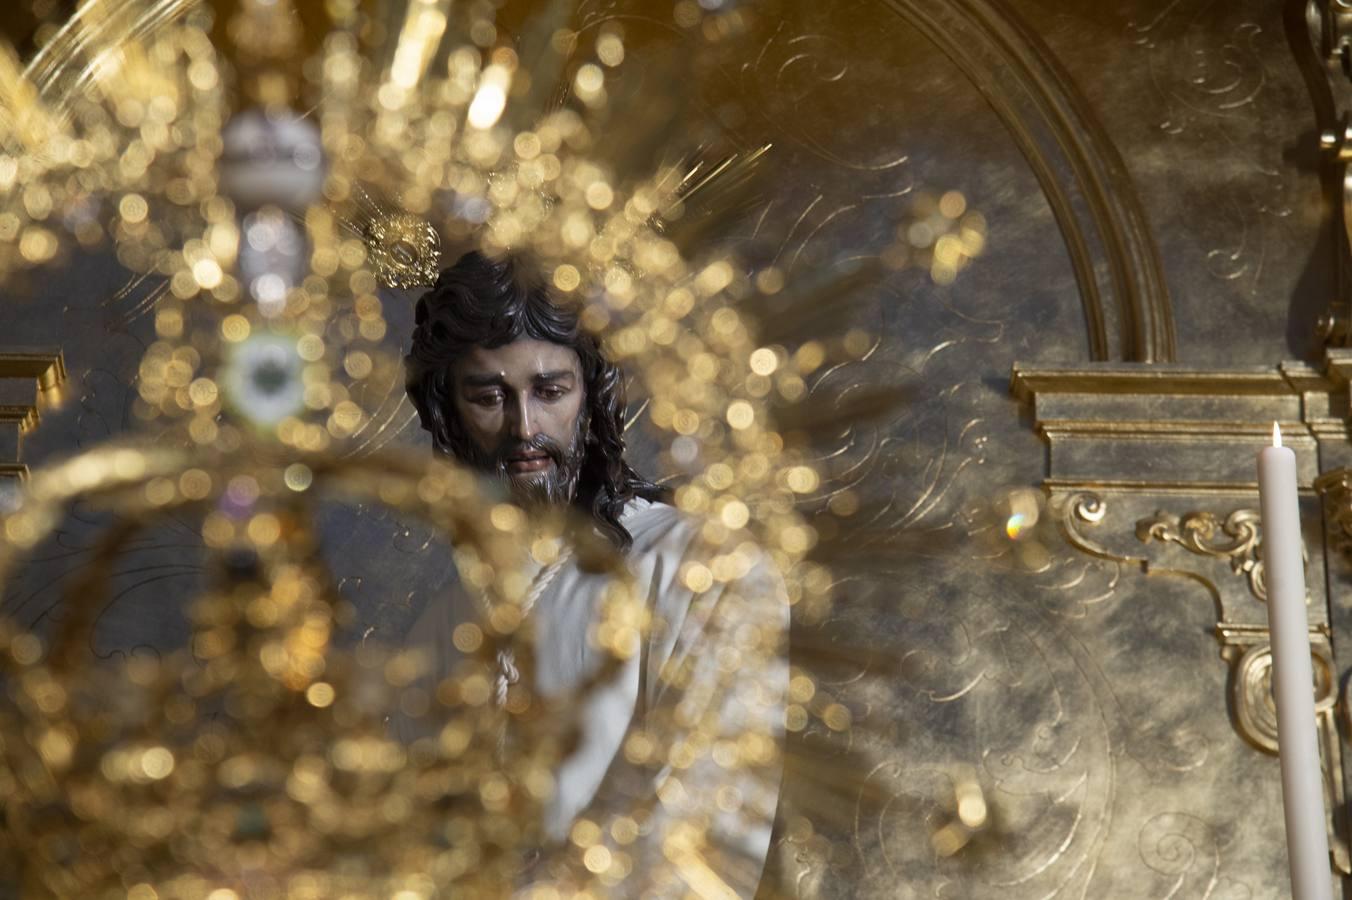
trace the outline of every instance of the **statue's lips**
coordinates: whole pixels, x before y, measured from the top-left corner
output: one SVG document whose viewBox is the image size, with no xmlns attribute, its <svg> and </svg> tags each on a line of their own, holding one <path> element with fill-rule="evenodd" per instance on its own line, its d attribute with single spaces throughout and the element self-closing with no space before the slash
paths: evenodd
<svg viewBox="0 0 1352 900">
<path fill-rule="evenodd" d="M 552 459 L 546 454 L 541 453 L 508 459 L 506 467 L 509 474 L 523 474 L 541 471 L 552 465 Z"/>
</svg>

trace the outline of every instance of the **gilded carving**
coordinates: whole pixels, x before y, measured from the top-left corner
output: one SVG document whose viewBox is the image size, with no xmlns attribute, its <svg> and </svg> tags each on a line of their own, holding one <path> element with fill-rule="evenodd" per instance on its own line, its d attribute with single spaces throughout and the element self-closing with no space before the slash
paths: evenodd
<svg viewBox="0 0 1352 900">
<path fill-rule="evenodd" d="M 1117 562 L 1140 561 L 1114 552 L 1101 543 L 1088 536 L 1083 529 L 1087 526 L 1095 526 L 1103 522 L 1108 510 L 1107 502 L 1100 494 L 1092 492 L 1077 492 L 1054 498 L 1053 507 L 1056 512 L 1056 519 L 1062 532 L 1071 545 L 1090 555 Z"/>
<path fill-rule="evenodd" d="M 1030 162 L 1060 227 L 1074 268 L 1089 330 L 1090 356 L 1096 361 L 1116 358 L 1152 362 L 1172 361 L 1176 355 L 1172 306 L 1157 247 L 1133 183 L 1113 141 L 1043 39 L 1003 3 L 981 0 L 935 3 L 922 0 L 884 0 L 939 48 L 980 88 Z"/>
<path fill-rule="evenodd" d="M 1251 592 L 1257 600 L 1267 602 L 1261 556 L 1260 515 L 1257 510 L 1245 508 L 1233 511 L 1223 520 L 1211 512 L 1189 512 L 1179 517 L 1159 510 L 1153 517 L 1140 520 L 1136 526 L 1137 537 L 1143 542 L 1159 541 L 1177 544 L 1197 555 L 1228 560 L 1232 571 L 1246 578 Z"/>
<path fill-rule="evenodd" d="M 21 438 L 38 424 L 40 407 L 57 396 L 60 388 L 66 381 L 66 368 L 60 349 L 30 349 L 10 348 L 0 350 L 0 514 L 9 503 L 9 491 L 17 480 L 26 477 L 27 468 L 21 461 Z"/>
<path fill-rule="evenodd" d="M 1322 491 L 1334 522 L 1343 525 L 1352 544 L 1352 472 L 1318 477 L 1317 451 L 1326 433 L 1345 441 L 1343 430 L 1304 419 L 1311 411 L 1329 405 L 1340 389 L 1338 380 L 1290 363 L 1268 371 L 1140 370 L 1123 366 L 1015 372 L 1014 392 L 1032 402 L 1037 427 L 1050 445 L 1047 486 L 1056 527 L 1077 555 L 1116 564 L 1124 583 L 1134 574 L 1167 575 L 1204 588 L 1214 603 L 1214 631 L 1221 646 L 1223 687 L 1211 695 L 1215 708 L 1224 704 L 1229 725 L 1242 743 L 1268 756 L 1276 753 L 1276 732 L 1265 603 L 1260 516 L 1254 503 L 1253 459 L 1274 419 L 1284 423 L 1301 459 L 1301 481 Z M 1158 812 L 1138 830 L 1142 860 L 1169 883 L 1166 892 L 1223 896 L 1226 839 L 1217 835 L 1218 821 L 1181 808 Z M 1338 679 L 1321 578 L 1311 578 L 1309 596 L 1318 696 L 1318 721 L 1334 869 L 1346 875 L 1352 868 L 1341 824 L 1345 798 L 1342 748 L 1337 726 Z M 1186 724 L 1131 733 L 1120 746 L 1155 773 L 1170 768 L 1168 748 L 1197 751 L 1172 755 L 1207 769 L 1240 763 L 1234 752 L 1203 732 L 1194 748 Z M 1230 883 L 1234 896 L 1252 895 L 1253 884 Z M 1306 542 L 1307 562 L 1323 552 L 1322 544 Z M 1164 590 L 1181 599 L 1195 592 L 1181 586 Z M 1165 592 L 1136 589 L 1142 602 Z M 1177 513 L 1168 508 L 1175 502 L 1190 504 Z"/>
<path fill-rule="evenodd" d="M 1347 556 L 1352 557 L 1352 469 L 1343 468 L 1325 473 L 1316 480 L 1315 489 L 1324 498 L 1326 514 L 1331 526 L 1330 541 Z"/>
<path fill-rule="evenodd" d="M 1231 692 L 1237 730 L 1250 743 L 1258 749 L 1271 754 L 1277 754 L 1277 729 L 1275 708 L 1271 692 L 1271 650 L 1266 629 L 1219 626 L 1217 634 L 1223 645 L 1222 656 L 1230 660 L 1234 668 Z M 1315 674 L 1316 712 L 1321 719 L 1332 718 L 1337 696 L 1336 669 L 1328 636 L 1322 629 L 1314 629 L 1311 634 L 1313 666 Z"/>
<path fill-rule="evenodd" d="M 1352 320 L 1349 316 L 1349 303 L 1352 299 L 1352 166 L 1352 81 L 1348 77 L 1352 60 L 1352 13 L 1341 0 L 1310 0 L 1306 10 L 1306 21 L 1314 54 L 1314 60 L 1297 59 L 1324 76 L 1308 79 L 1315 97 L 1315 110 L 1321 114 L 1319 144 L 1325 155 L 1325 165 L 1334 175 L 1327 190 L 1335 213 L 1337 233 L 1335 259 L 1338 276 L 1338 295 L 1332 298 L 1328 312 L 1319 322 L 1320 334 L 1330 346 L 1346 346 L 1352 338 Z"/>
<path fill-rule="evenodd" d="M 441 248 L 438 233 L 425 218 L 405 212 L 376 195 L 375 190 L 357 184 L 346 207 L 338 210 L 338 218 L 347 230 L 363 241 L 366 246 L 378 278 L 386 286 L 405 289 L 418 289 L 435 283 L 441 264 Z"/>
</svg>

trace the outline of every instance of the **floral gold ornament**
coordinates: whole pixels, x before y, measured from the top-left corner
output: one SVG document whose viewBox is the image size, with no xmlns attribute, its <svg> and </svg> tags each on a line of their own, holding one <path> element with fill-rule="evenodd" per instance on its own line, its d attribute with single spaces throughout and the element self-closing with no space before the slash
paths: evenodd
<svg viewBox="0 0 1352 900">
<path fill-rule="evenodd" d="M 1250 590 L 1257 600 L 1266 601 L 1261 554 L 1259 513 L 1253 509 L 1238 509 L 1228 514 L 1223 521 L 1212 512 L 1189 512 L 1180 517 L 1160 511 L 1154 517 L 1137 522 L 1137 537 L 1143 541 L 1157 540 L 1175 543 L 1195 554 L 1229 560 L 1232 571 L 1247 578 Z"/>
<path fill-rule="evenodd" d="M 363 236 L 369 248 L 371 262 L 381 283 L 391 287 L 407 289 L 426 286 L 435 282 L 441 261 L 439 238 L 430 223 L 412 214 L 401 214 L 393 217 L 377 219 L 365 227 Z"/>
</svg>

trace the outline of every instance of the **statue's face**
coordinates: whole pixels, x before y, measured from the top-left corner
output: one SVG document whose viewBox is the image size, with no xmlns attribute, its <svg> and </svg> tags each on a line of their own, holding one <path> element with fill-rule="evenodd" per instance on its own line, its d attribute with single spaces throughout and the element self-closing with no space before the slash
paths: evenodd
<svg viewBox="0 0 1352 900">
<path fill-rule="evenodd" d="M 469 463 L 509 479 L 518 498 L 557 501 L 571 500 L 583 451 L 583 414 L 585 394 L 579 357 L 573 349 L 547 341 L 521 339 L 494 349 L 477 347 L 457 359 L 452 368 L 455 410 L 471 444 Z"/>
</svg>

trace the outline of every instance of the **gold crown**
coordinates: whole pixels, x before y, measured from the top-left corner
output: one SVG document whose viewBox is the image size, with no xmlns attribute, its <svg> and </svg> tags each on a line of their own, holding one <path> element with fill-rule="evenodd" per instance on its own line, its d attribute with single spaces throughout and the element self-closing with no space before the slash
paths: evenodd
<svg viewBox="0 0 1352 900">
<path fill-rule="evenodd" d="M 430 222 L 419 216 L 400 209 L 376 195 L 371 189 L 361 185 L 355 185 L 351 202 L 336 214 L 344 226 L 363 241 L 378 280 L 387 287 L 406 289 L 431 286 L 438 278 L 442 254 L 439 235 Z"/>
</svg>

